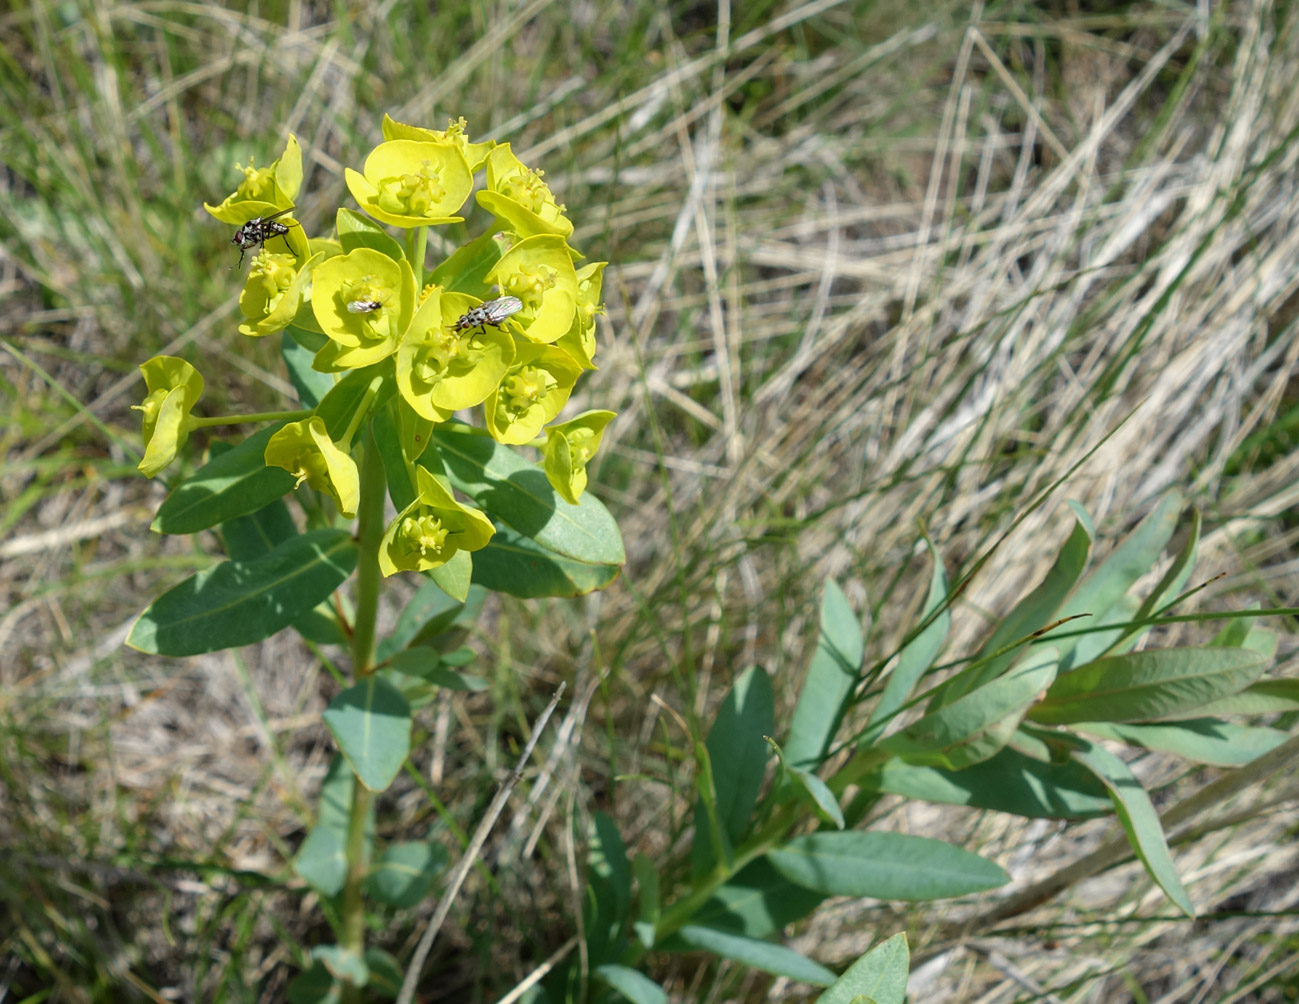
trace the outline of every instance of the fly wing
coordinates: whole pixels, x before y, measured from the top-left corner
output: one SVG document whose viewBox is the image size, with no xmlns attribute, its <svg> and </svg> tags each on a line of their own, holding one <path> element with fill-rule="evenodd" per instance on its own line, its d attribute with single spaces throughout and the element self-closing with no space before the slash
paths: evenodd
<svg viewBox="0 0 1299 1004">
<path fill-rule="evenodd" d="M 481 308 L 485 315 L 489 324 L 498 325 L 512 315 L 523 309 L 522 301 L 513 296 L 504 296 L 483 304 Z"/>
</svg>

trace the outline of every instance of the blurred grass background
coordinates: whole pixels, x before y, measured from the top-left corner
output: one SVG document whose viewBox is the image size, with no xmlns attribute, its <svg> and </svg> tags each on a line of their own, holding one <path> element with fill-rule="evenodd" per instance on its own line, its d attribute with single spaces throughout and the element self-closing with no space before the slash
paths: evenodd
<svg viewBox="0 0 1299 1004">
<path fill-rule="evenodd" d="M 307 153 L 299 219 L 319 233 L 348 199 L 341 175 L 378 141 L 380 115 L 437 128 L 463 114 L 475 139 L 509 140 L 567 205 L 588 260 L 608 260 L 600 362 L 572 406 L 620 410 L 591 483 L 619 517 L 631 560 L 613 589 L 579 602 L 493 602 L 474 641 L 491 693 L 450 696 L 422 712 L 414 770 L 381 803 L 381 831 L 462 841 L 558 680 L 573 697 L 435 950 L 428 1000 L 498 1000 L 573 932 L 583 851 L 572 834 L 593 807 L 613 812 L 628 843 L 673 874 L 690 797 L 688 740 L 656 702 L 706 719 L 733 677 L 755 661 L 770 671 L 788 708 L 811 646 L 822 581 L 835 576 L 870 625 L 868 658 L 891 650 L 926 595 L 921 523 L 955 577 L 1012 523 L 1024 503 L 1112 435 L 1054 497 L 1016 529 L 957 602 L 947 658 L 958 658 L 1040 575 L 1068 529 L 1066 497 L 1086 503 L 1110 543 L 1168 487 L 1183 489 L 1207 520 L 1197 581 L 1224 572 L 1188 609 L 1295 605 L 1299 318 L 1299 21 L 1293 3 L 867 2 L 412 4 L 31 1 L 0 12 L 0 390 L 5 407 L 0 554 L 0 1001 L 275 1001 L 325 924 L 289 868 L 332 748 L 317 716 L 335 687 L 313 654 L 291 637 L 208 657 L 166 662 L 121 648 L 130 620 L 156 593 L 207 561 L 207 540 L 160 539 L 146 530 L 164 488 L 139 478 L 138 363 L 159 351 L 188 357 L 207 377 L 206 413 L 278 407 L 288 389 L 275 348 L 234 333 L 239 282 L 228 232 L 200 209 L 234 187 L 234 162 L 269 162 L 294 131 Z M 912 938 L 916 1001 L 1290 1001 L 1299 993 L 1294 784 L 1281 778 L 1226 827 L 1179 849 L 1179 862 L 1205 919 L 1179 920 L 1131 865 L 1035 912 L 1020 928 L 954 945 L 930 939 L 956 907 L 836 903 L 793 931 L 801 949 L 836 967 L 898 929 Z M 1094 845 L 1114 824 L 1030 825 L 948 807 L 899 805 L 890 824 L 967 843 L 1029 882 Z M 803 1000 L 804 989 L 698 956 L 652 959 L 651 972 L 680 1000 Z M 1163 805 L 1212 775 L 1146 756 L 1135 767 Z M 403 956 L 418 916 L 385 914 L 383 944 Z M 1212 623 L 1160 641 L 1204 642 Z"/>
</svg>

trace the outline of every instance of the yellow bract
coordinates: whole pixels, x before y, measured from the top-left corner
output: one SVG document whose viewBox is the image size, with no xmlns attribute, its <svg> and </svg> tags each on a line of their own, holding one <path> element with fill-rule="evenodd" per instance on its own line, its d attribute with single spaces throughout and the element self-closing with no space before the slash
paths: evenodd
<svg viewBox="0 0 1299 1004">
<path fill-rule="evenodd" d="M 193 424 L 190 412 L 205 388 L 203 378 L 191 364 L 177 357 L 157 356 L 139 366 L 149 392 L 142 404 L 131 408 L 143 412 L 142 435 L 145 445 L 145 455 L 138 467 L 147 477 L 154 477 L 171 463 L 187 439 Z"/>
<path fill-rule="evenodd" d="M 547 481 L 567 501 L 575 505 L 586 489 L 586 466 L 600 447 L 600 440 L 604 438 L 604 429 L 614 418 L 613 411 L 585 411 L 576 417 L 546 429 L 545 469 Z"/>
<path fill-rule="evenodd" d="M 459 222 L 464 218 L 456 215 L 473 189 L 473 176 L 465 155 L 458 146 L 447 143 L 399 139 L 379 144 L 366 159 L 363 174 L 346 168 L 345 177 L 349 190 L 360 206 L 371 216 L 386 223 L 405 228 Z"/>
<path fill-rule="evenodd" d="M 404 570 L 423 571 L 445 564 L 459 551 L 476 551 L 487 545 L 496 530 L 483 512 L 457 503 L 450 491 L 423 467 L 415 467 L 419 496 L 397 516 L 385 532 L 379 549 L 379 566 L 385 577 Z"/>
<path fill-rule="evenodd" d="M 303 175 L 301 148 L 295 135 L 289 134 L 284 153 L 267 167 L 255 168 L 251 159 L 246 167 L 236 163 L 235 168 L 244 174 L 244 178 L 235 191 L 216 206 L 204 203 L 204 207 L 211 215 L 225 223 L 242 224 L 250 219 L 293 206 L 301 185 Z M 271 209 L 248 212 L 243 204 L 255 202 L 270 205 Z"/>
<path fill-rule="evenodd" d="M 333 497 L 342 516 L 354 518 L 359 500 L 359 475 L 355 461 L 332 441 L 322 418 L 313 416 L 306 420 L 288 423 L 271 437 L 266 446 L 264 458 L 268 466 L 280 467 L 290 472 L 298 480 L 295 489 L 305 482 L 313 488 Z"/>
</svg>

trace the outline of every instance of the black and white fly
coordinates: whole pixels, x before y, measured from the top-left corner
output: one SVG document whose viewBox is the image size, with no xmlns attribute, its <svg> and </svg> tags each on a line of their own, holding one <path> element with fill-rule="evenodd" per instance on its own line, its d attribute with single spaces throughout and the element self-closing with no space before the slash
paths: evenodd
<svg viewBox="0 0 1299 1004">
<path fill-rule="evenodd" d="M 245 222 L 236 232 L 231 242 L 240 248 L 240 258 L 237 266 L 241 265 L 245 252 L 258 248 L 271 239 L 277 236 L 284 237 L 295 223 L 288 224 L 277 222 L 277 218 L 293 211 L 294 207 L 289 207 L 264 217 L 258 217 Z M 289 246 L 286 238 L 285 245 Z"/>
<path fill-rule="evenodd" d="M 475 328 L 484 328 L 489 325 L 499 327 L 510 317 L 523 309 L 522 301 L 513 296 L 503 296 L 484 303 L 471 309 L 457 319 L 452 328 L 457 332 Z"/>
<path fill-rule="evenodd" d="M 374 300 L 354 300 L 346 303 L 346 309 L 349 313 L 356 314 L 365 314 L 373 312 L 381 308 L 383 305 L 380 301 Z"/>
</svg>

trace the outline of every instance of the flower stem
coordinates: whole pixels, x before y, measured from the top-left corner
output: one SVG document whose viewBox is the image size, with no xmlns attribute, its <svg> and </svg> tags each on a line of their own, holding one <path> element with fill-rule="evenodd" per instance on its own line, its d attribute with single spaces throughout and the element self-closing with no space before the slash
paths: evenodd
<svg viewBox="0 0 1299 1004">
<path fill-rule="evenodd" d="M 424 267 L 426 254 L 427 234 L 428 228 L 422 226 L 413 228 L 407 231 L 405 254 L 414 274 L 417 294 L 423 287 L 424 283 Z"/>
<path fill-rule="evenodd" d="M 358 507 L 358 538 L 359 553 L 357 566 L 356 605 L 352 634 L 353 679 L 359 679 L 371 673 L 380 582 L 378 555 L 382 538 L 386 479 L 382 467 L 382 461 L 371 431 L 367 430 L 361 458 L 361 492 Z M 346 846 L 347 875 L 342 894 L 341 923 L 341 948 L 357 958 L 364 956 L 365 915 L 363 885 L 367 869 L 365 831 L 373 796 L 358 778 L 354 779 Z M 361 988 L 346 985 L 341 999 L 346 1004 L 361 1001 Z"/>
<path fill-rule="evenodd" d="M 201 428 L 222 425 L 230 425 L 283 420 L 294 420 L 306 418 L 314 413 L 310 410 L 302 410 L 269 412 L 238 415 L 203 417 L 191 416 L 190 420 L 191 428 Z"/>
</svg>

